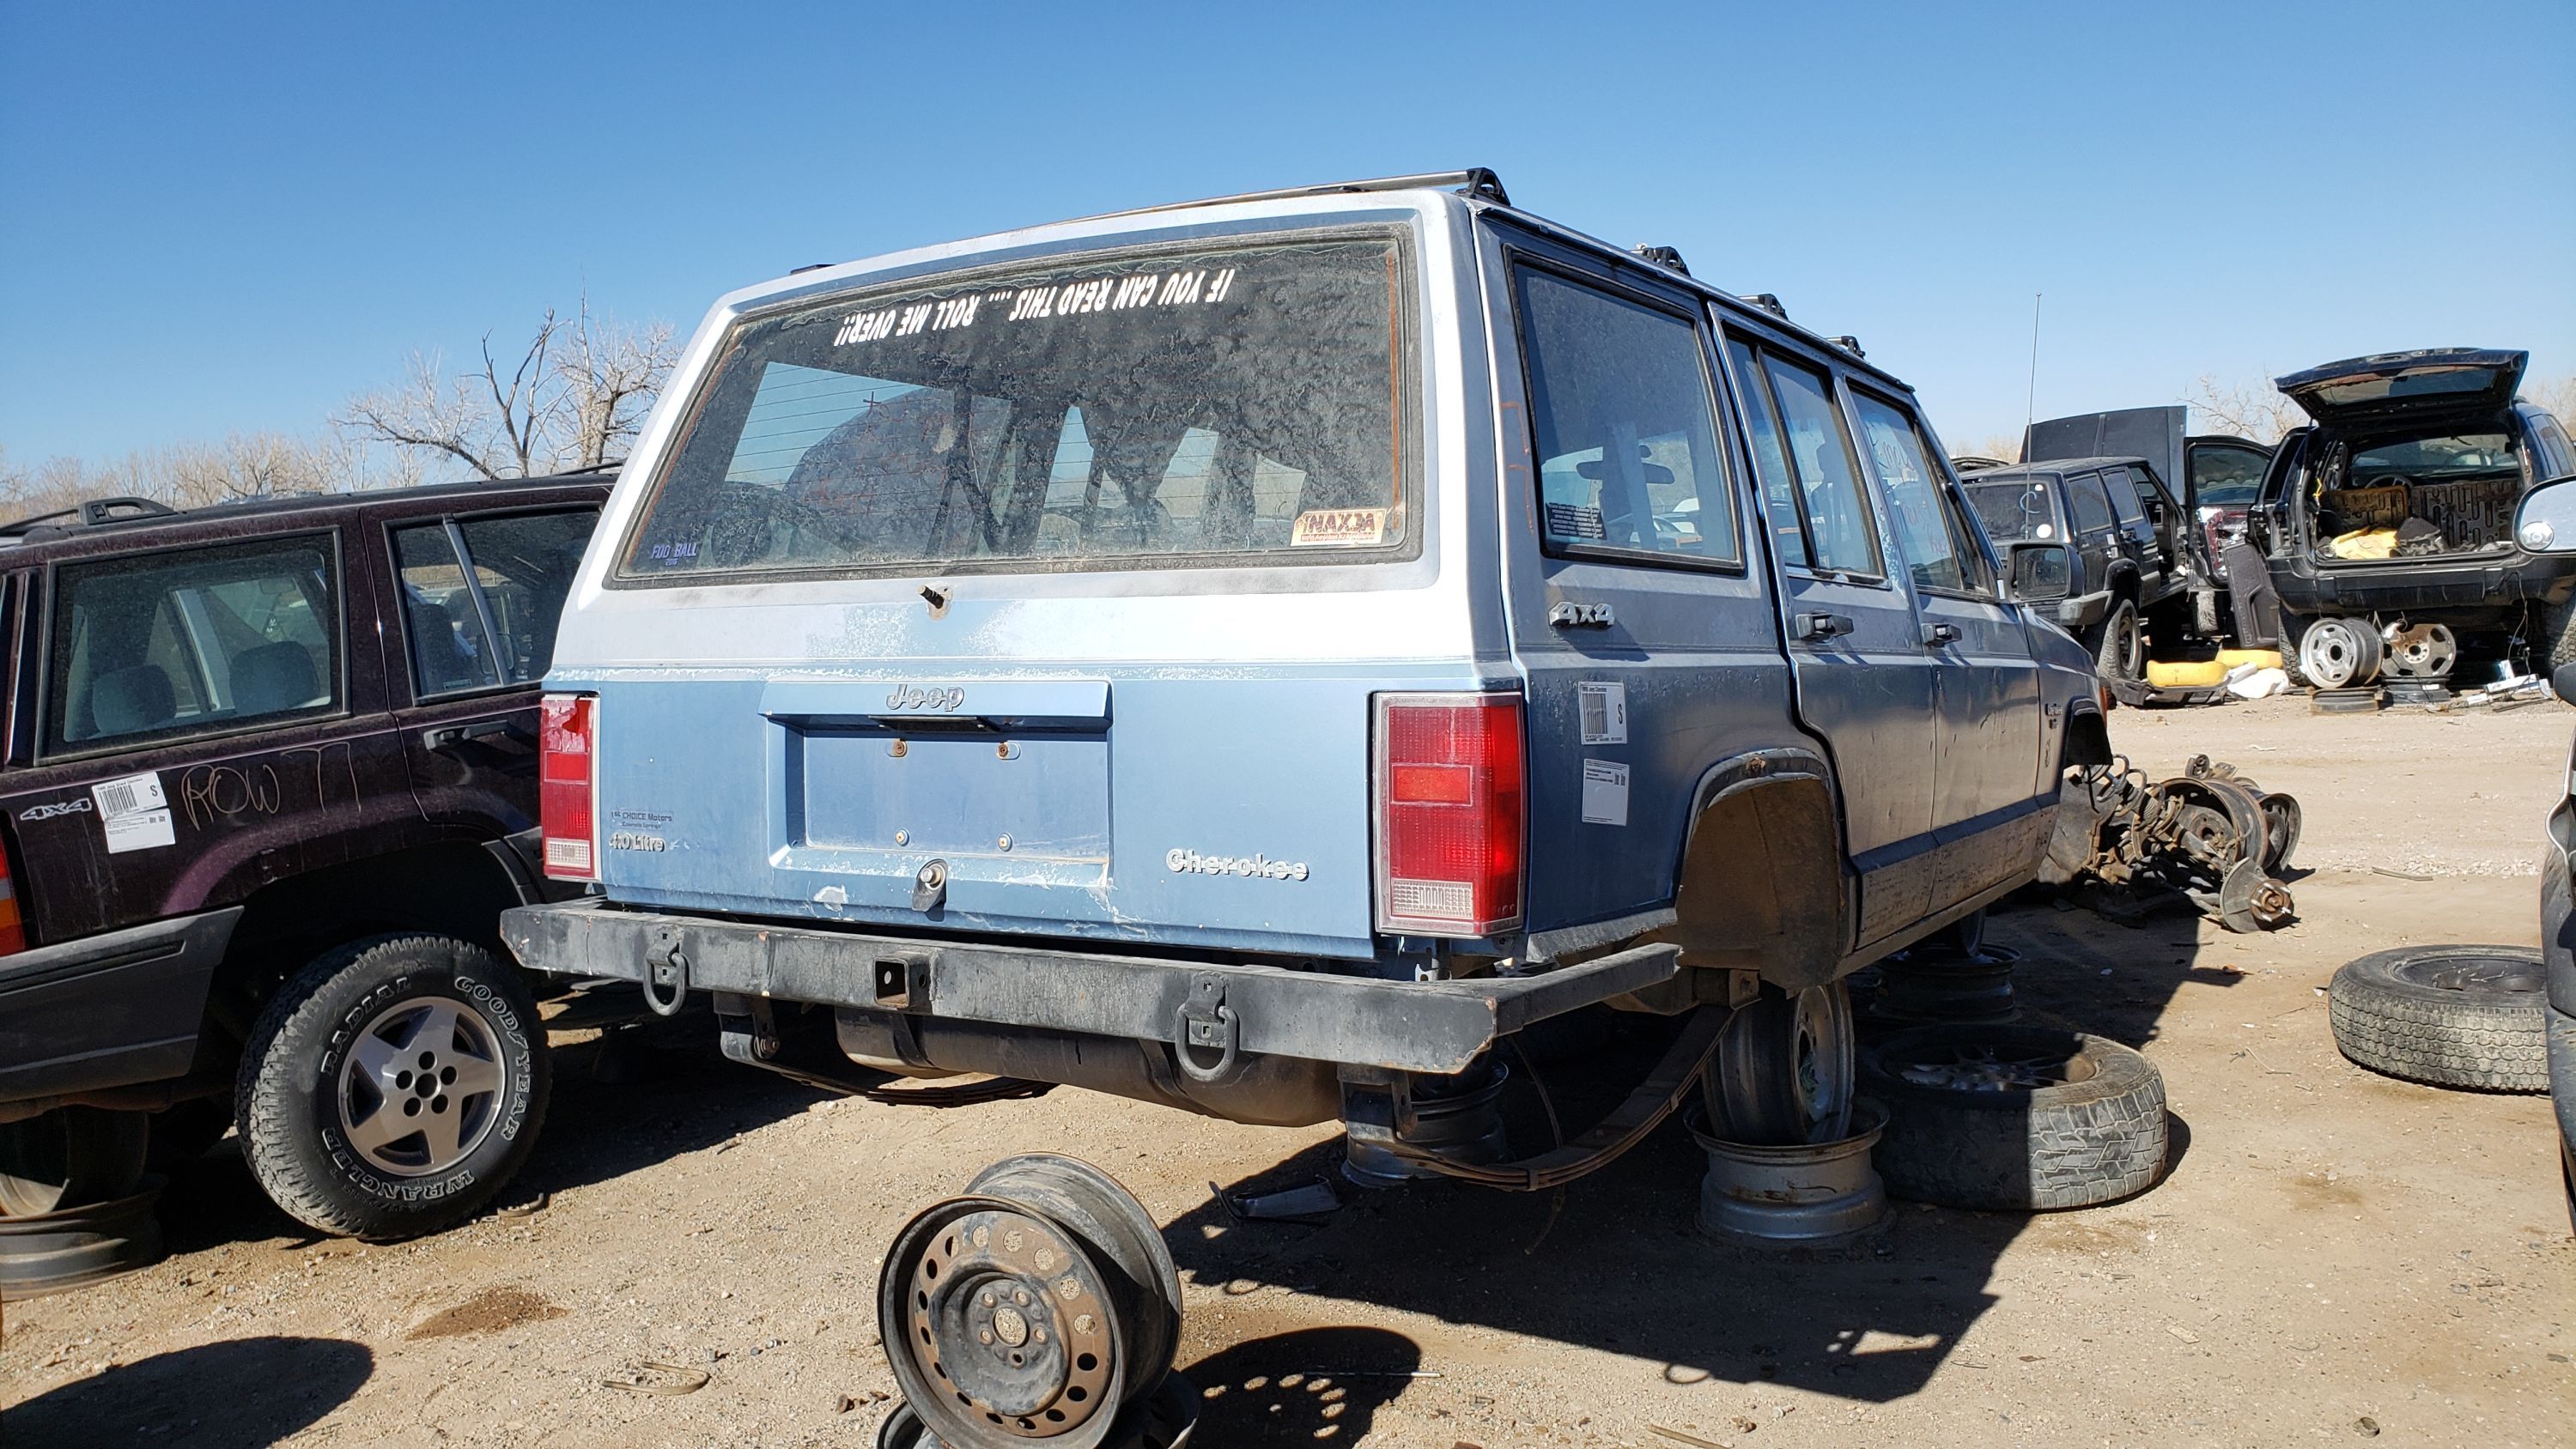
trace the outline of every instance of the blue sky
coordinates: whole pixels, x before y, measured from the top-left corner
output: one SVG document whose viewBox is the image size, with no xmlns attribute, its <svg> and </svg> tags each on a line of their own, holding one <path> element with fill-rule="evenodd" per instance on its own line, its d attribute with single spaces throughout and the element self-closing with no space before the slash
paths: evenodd
<svg viewBox="0 0 2576 1449">
<path fill-rule="evenodd" d="M 1861 341 L 1918 388 L 1954 449 L 2021 425 L 2033 292 L 2045 293 L 2038 413 L 2180 400 L 2201 373 L 2241 382 L 2359 352 L 2458 343 L 2531 348 L 2535 376 L 2576 372 L 2576 5 L 2515 3 L 2150 6 L 1259 6 L 49 4 L 0 0 L 0 442 L 18 464 L 254 430 L 308 431 L 356 389 L 395 377 L 414 348 L 468 354 L 488 329 L 506 342 L 586 290 L 598 309 L 692 327 L 716 294 L 788 269 L 1041 220 L 1265 186 L 1478 164 L 1498 169 L 1521 204 L 1615 241 L 1673 244 L 1720 286 L 1778 292 L 1796 319 Z"/>
</svg>

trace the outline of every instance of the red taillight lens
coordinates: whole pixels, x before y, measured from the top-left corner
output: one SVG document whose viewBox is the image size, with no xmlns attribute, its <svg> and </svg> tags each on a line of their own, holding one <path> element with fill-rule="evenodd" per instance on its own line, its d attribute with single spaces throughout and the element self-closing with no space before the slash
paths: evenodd
<svg viewBox="0 0 2576 1449">
<path fill-rule="evenodd" d="M 558 879 L 589 880 L 596 879 L 596 840 L 594 806 L 596 701 L 594 696 L 546 695 L 541 702 L 540 817 L 545 872 Z"/>
<path fill-rule="evenodd" d="M 1381 931 L 1480 936 L 1517 924 L 1522 915 L 1525 785 L 1522 702 L 1517 694 L 1412 694 L 1378 696 L 1375 725 L 1376 923 Z"/>
<path fill-rule="evenodd" d="M 0 852 L 0 955 L 14 954 L 26 949 L 27 943 L 25 926 L 4 850 Z"/>
</svg>

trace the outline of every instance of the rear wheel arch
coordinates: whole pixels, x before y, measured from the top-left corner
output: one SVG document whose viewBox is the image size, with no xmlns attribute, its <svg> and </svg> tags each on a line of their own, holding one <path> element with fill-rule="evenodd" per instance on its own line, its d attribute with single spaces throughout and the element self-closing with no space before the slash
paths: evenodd
<svg viewBox="0 0 2576 1449">
<path fill-rule="evenodd" d="M 1848 879 L 1838 786 L 1827 761 L 1817 753 L 1795 748 L 1756 751 L 1724 761 L 1704 774 L 1676 867 L 1673 898 L 1676 920 L 1656 936 L 1679 945 L 1685 966 L 1755 970 L 1764 979 L 1791 990 L 1826 983 L 1848 948 L 1850 933 Z"/>
<path fill-rule="evenodd" d="M 483 947 L 505 963 L 512 959 L 497 934 L 500 910 L 533 901 L 529 886 L 482 845 L 469 842 L 442 842 L 381 854 L 279 880 L 250 895 L 216 976 L 207 1006 L 214 1030 L 236 1042 L 245 1039 L 255 1018 L 281 985 L 320 953 L 348 941 L 386 934 L 423 933 L 447 936 Z"/>
</svg>

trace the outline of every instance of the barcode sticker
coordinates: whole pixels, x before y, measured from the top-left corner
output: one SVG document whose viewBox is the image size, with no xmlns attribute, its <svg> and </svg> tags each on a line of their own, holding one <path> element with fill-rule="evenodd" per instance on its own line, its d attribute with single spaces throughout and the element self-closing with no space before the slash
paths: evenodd
<svg viewBox="0 0 2576 1449">
<path fill-rule="evenodd" d="M 1615 682 L 1587 682 L 1577 684 L 1581 744 L 1585 746 L 1628 743 L 1628 734 L 1623 685 Z"/>
<path fill-rule="evenodd" d="M 102 823 L 107 849 L 110 854 L 172 845 L 175 839 L 171 813 L 163 787 L 156 773 L 147 772 L 100 783 L 91 790 Z"/>
</svg>

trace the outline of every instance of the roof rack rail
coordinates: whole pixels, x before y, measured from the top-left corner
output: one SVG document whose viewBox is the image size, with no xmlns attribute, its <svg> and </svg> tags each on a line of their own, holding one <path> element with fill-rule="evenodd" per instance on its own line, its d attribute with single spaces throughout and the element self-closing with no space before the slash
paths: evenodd
<svg viewBox="0 0 2576 1449">
<path fill-rule="evenodd" d="M 0 534 L 20 534 L 56 520 L 75 517 L 81 526 L 97 526 L 116 521 L 175 515 L 180 511 L 158 500 L 137 496 L 120 495 L 81 501 L 74 505 L 0 524 Z"/>
<path fill-rule="evenodd" d="M 1509 207 L 1512 203 L 1498 175 L 1489 168 L 1472 167 L 1459 170 L 1365 179 L 1256 191 L 1106 213 L 1080 220 L 1102 220 L 1193 207 L 1255 202 L 1313 196 L 1401 190 L 1455 190 L 1471 198 Z"/>
<path fill-rule="evenodd" d="M 1686 276 L 1691 272 L 1678 248 L 1667 245 L 1639 245 L 1631 248 L 1632 253 L 1645 261 L 1662 266 Z"/>
</svg>

